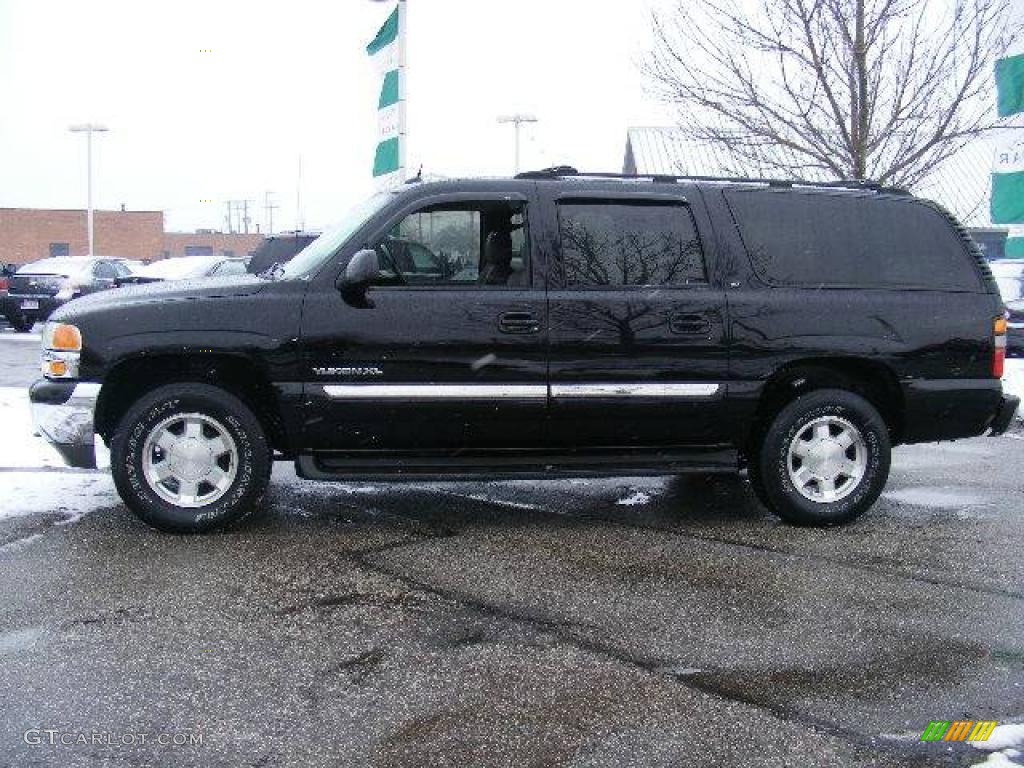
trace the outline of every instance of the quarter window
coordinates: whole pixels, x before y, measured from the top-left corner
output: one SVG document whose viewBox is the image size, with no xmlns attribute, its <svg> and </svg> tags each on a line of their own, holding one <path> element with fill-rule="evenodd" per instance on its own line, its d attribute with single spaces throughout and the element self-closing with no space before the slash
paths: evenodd
<svg viewBox="0 0 1024 768">
<path fill-rule="evenodd" d="M 919 287 L 943 290 L 979 290 L 980 282 L 964 245 L 950 223 L 938 211 L 911 198 L 897 199 L 860 194 L 759 190 L 738 190 L 725 193 L 756 273 L 768 283 L 782 285 L 840 287 Z"/>
<path fill-rule="evenodd" d="M 381 266 L 380 285 L 442 285 L 508 287 L 529 285 L 529 266 L 526 209 L 524 203 L 490 202 L 450 204 L 428 207 L 405 217 L 375 244 Z"/>
<path fill-rule="evenodd" d="M 706 282 L 706 271 L 699 237 L 689 208 L 681 204 L 600 202 L 560 204 L 559 221 L 563 283 L 566 287 L 612 287 L 675 286 Z"/>
</svg>

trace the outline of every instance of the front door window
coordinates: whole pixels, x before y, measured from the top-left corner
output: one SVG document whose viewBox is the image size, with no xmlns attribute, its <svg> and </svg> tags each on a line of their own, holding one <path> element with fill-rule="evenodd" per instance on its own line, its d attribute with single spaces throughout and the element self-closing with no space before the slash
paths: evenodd
<svg viewBox="0 0 1024 768">
<path fill-rule="evenodd" d="M 525 206 L 521 203 L 501 201 L 432 206 L 406 216 L 375 245 L 381 264 L 380 285 L 487 287 L 526 287 L 529 283 L 529 272 Z"/>
</svg>

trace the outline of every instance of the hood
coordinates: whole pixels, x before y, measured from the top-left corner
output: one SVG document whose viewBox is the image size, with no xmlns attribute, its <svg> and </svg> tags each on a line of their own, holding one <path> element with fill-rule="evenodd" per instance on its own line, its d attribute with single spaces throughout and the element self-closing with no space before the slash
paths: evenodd
<svg viewBox="0 0 1024 768">
<path fill-rule="evenodd" d="M 219 278 L 206 278 L 194 280 L 166 281 L 119 287 L 93 293 L 71 301 L 56 310 L 50 319 L 61 321 L 83 314 L 110 309 L 118 309 L 145 304 L 179 302 L 251 295 L 259 292 L 270 283 L 254 275 L 233 275 Z"/>
</svg>

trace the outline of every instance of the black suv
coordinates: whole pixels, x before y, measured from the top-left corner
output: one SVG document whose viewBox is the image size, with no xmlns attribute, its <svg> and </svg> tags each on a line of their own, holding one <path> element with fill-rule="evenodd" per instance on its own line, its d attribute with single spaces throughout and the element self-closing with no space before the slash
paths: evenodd
<svg viewBox="0 0 1024 768">
<path fill-rule="evenodd" d="M 417 183 L 371 197 L 287 264 L 259 275 L 149 286 L 83 298 L 56 312 L 43 335 L 45 378 L 30 389 L 37 425 L 73 466 L 94 466 L 94 432 L 110 446 L 113 478 L 125 503 L 144 520 L 167 531 L 202 531 L 234 521 L 256 506 L 265 492 L 273 459 L 294 459 L 300 476 L 311 479 L 476 477 L 497 478 L 736 471 L 745 467 L 756 495 L 787 521 L 831 525 L 852 519 L 876 501 L 887 479 L 891 445 L 1002 433 L 1018 405 L 1000 389 L 1005 340 L 1004 306 L 977 247 L 945 211 L 905 193 L 856 184 L 815 186 L 777 181 L 592 177 L 562 168 L 507 179 Z"/>
</svg>

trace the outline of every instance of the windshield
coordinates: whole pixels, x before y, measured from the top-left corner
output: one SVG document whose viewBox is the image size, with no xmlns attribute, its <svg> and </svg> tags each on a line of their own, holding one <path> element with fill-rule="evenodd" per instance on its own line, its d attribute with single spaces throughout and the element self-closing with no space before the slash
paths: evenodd
<svg viewBox="0 0 1024 768">
<path fill-rule="evenodd" d="M 167 280 L 184 279 L 202 276 L 219 261 L 219 258 L 199 257 L 184 257 L 162 260 L 142 268 L 137 272 L 147 277 L 153 277 Z"/>
<path fill-rule="evenodd" d="M 46 259 L 25 265 L 18 269 L 18 274 L 46 274 L 72 276 L 91 266 L 93 262 L 86 257 L 68 257 L 66 258 L 58 258 Z"/>
<path fill-rule="evenodd" d="M 283 267 L 281 275 L 286 278 L 294 278 L 306 276 L 318 269 L 339 249 L 364 222 L 380 210 L 394 198 L 395 192 L 380 192 L 364 200 L 349 210 L 342 218 L 299 253 Z"/>
</svg>

